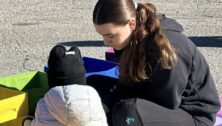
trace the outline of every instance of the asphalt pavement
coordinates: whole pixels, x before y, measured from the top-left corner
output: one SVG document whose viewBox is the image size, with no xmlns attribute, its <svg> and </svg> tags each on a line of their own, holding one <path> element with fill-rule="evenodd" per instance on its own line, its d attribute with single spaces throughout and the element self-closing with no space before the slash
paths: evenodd
<svg viewBox="0 0 222 126">
<path fill-rule="evenodd" d="M 56 44 L 62 44 L 68 46 L 75 45 L 79 46 L 83 56 L 93 57 L 101 59 L 105 59 L 105 51 L 107 47 L 103 45 L 101 38 L 95 31 L 92 21 L 92 16 L 93 8 L 97 0 L 61 0 L 57 1 L 53 0 L 1 0 L 0 9 L 0 44 L 1 42 L 0 51 L 0 77 L 7 76 L 33 70 L 38 70 L 43 71 L 43 67 L 47 62 L 48 55 L 51 48 Z M 185 30 L 184 33 L 191 38 L 203 54 L 208 62 L 220 96 L 222 96 L 222 26 L 222 0 L 150 0 L 149 2 L 154 3 L 158 8 L 159 12 L 175 19 L 183 25 Z M 142 2 L 147 2 L 147 0 L 143 0 Z"/>
</svg>

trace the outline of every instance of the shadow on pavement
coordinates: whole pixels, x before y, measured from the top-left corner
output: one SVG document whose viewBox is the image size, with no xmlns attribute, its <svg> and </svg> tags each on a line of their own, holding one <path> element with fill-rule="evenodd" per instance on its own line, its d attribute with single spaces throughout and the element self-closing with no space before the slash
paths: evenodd
<svg viewBox="0 0 222 126">
<path fill-rule="evenodd" d="M 103 41 L 99 40 L 93 40 L 95 41 L 91 40 L 87 40 L 83 41 L 77 41 L 63 42 L 56 43 L 59 44 L 66 46 L 71 46 L 75 45 L 79 47 L 105 47 L 105 44 L 104 46 Z"/>
<path fill-rule="evenodd" d="M 222 36 L 190 36 L 189 38 L 193 41 L 196 46 L 201 47 L 222 47 Z"/>
<path fill-rule="evenodd" d="M 222 36 L 190 36 L 189 38 L 193 41 L 196 46 L 201 47 L 222 47 Z M 106 46 L 102 43 L 104 42 L 100 40 L 87 40 L 83 41 L 76 41 L 64 42 L 60 42 L 56 44 L 61 44 L 65 46 L 70 46 L 75 45 L 79 47 L 104 47 Z"/>
</svg>

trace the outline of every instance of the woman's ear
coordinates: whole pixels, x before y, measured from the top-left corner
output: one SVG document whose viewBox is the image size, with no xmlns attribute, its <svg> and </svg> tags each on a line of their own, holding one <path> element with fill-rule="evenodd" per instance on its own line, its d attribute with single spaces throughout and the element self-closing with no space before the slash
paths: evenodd
<svg viewBox="0 0 222 126">
<path fill-rule="evenodd" d="M 128 23 L 131 31 L 135 30 L 136 26 L 136 22 L 135 18 L 131 18 Z"/>
</svg>

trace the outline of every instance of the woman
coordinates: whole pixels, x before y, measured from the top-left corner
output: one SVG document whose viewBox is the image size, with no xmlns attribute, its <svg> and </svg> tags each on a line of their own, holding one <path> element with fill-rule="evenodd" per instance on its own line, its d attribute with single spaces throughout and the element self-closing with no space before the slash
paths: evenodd
<svg viewBox="0 0 222 126">
<path fill-rule="evenodd" d="M 103 101 L 112 112 L 114 105 L 113 120 L 118 119 L 121 121 L 113 121 L 113 125 L 118 126 L 128 125 L 132 122 L 136 122 L 137 118 L 128 118 L 126 113 L 120 116 L 118 115 L 125 111 L 131 111 L 126 107 L 132 105 L 131 102 L 135 104 L 134 108 L 139 114 L 140 119 L 137 120 L 141 121 L 135 125 L 140 124 L 144 126 L 177 126 L 181 125 L 186 126 L 212 126 L 215 121 L 215 116 L 220 107 L 218 95 L 207 63 L 202 54 L 197 49 L 193 43 L 183 34 L 183 27 L 174 20 L 170 19 L 163 15 L 158 15 L 155 6 L 151 4 L 139 3 L 135 5 L 132 0 L 99 0 L 94 8 L 93 17 L 93 21 L 96 31 L 103 37 L 105 44 L 115 48 L 115 53 L 119 61 L 119 75 L 120 83 L 114 91 L 103 99 Z M 125 112 L 129 115 L 134 113 L 132 112 Z"/>
</svg>

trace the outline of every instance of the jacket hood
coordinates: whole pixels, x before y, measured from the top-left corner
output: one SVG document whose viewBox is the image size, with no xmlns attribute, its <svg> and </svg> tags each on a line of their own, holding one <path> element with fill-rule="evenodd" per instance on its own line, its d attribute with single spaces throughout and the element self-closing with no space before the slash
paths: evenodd
<svg viewBox="0 0 222 126">
<path fill-rule="evenodd" d="M 44 98 L 47 108 L 50 114 L 51 115 L 62 124 L 66 126 L 75 126 L 73 125 L 80 126 L 107 126 L 107 122 L 105 113 L 102 106 L 101 100 L 98 94 L 95 89 L 89 86 L 83 85 L 70 85 L 66 86 L 58 86 L 50 89 L 47 93 Z"/>
<path fill-rule="evenodd" d="M 183 26 L 176 21 L 176 20 L 169 18 L 162 14 L 162 15 L 159 16 L 161 28 L 166 31 L 169 31 L 182 32 L 184 31 Z"/>
</svg>

